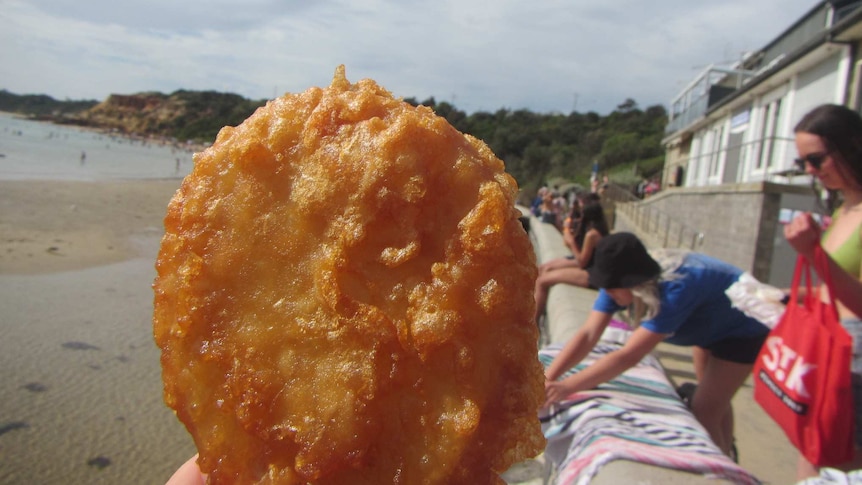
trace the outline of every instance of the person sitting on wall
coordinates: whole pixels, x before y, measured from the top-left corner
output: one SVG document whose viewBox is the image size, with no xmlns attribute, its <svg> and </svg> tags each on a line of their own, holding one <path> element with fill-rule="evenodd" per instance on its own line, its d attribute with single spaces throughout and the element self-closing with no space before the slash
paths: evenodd
<svg viewBox="0 0 862 485">
<path fill-rule="evenodd" d="M 609 230 L 602 205 L 597 202 L 592 202 L 583 207 L 580 219 L 576 222 L 573 230 L 564 233 L 564 238 L 572 253 L 572 259 L 565 258 L 553 260 L 541 266 L 535 285 L 534 294 L 536 301 L 536 322 L 544 314 L 548 295 L 551 287 L 560 283 L 583 287 L 589 287 L 588 274 L 586 270 L 592 262 L 594 249 L 601 239 L 608 234 Z"/>
<path fill-rule="evenodd" d="M 580 244 L 575 245 L 575 232 L 579 229 L 584 207 L 588 205 L 601 202 L 601 198 L 598 194 L 590 192 L 577 194 L 573 201 L 569 213 L 562 223 L 562 229 L 563 241 L 570 253 L 565 257 L 553 259 L 539 266 L 539 274 L 555 269 L 566 267 L 577 267 L 576 255 L 581 251 Z"/>
<path fill-rule="evenodd" d="M 541 217 L 541 206 L 543 202 L 545 192 L 549 190 L 548 188 L 543 186 L 538 189 L 536 197 L 533 200 L 531 206 L 531 213 L 536 217 Z"/>
<path fill-rule="evenodd" d="M 559 230 L 560 224 L 558 211 L 554 203 L 554 195 L 551 190 L 543 191 L 542 202 L 539 209 L 540 215 L 538 216 L 541 222 L 551 224 Z"/>
</svg>

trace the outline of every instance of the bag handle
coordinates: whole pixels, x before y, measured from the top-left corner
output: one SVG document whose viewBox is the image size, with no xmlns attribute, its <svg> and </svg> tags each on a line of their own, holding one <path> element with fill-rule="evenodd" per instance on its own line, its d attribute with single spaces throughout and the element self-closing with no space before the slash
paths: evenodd
<svg viewBox="0 0 862 485">
<path fill-rule="evenodd" d="M 825 285 L 829 299 L 829 303 L 823 303 L 818 294 L 817 300 L 819 304 L 819 308 L 821 312 L 825 309 L 829 311 L 829 315 L 822 319 L 838 326 L 838 313 L 833 290 L 833 284 L 829 267 L 829 262 L 827 254 L 819 243 L 815 246 L 814 257 L 814 265 L 816 273 L 820 276 L 821 286 Z"/>
<path fill-rule="evenodd" d="M 790 298 L 787 305 L 788 309 L 792 307 L 797 307 L 799 300 L 798 296 L 803 270 L 805 270 L 807 291 L 806 293 L 806 304 L 808 296 L 807 295 L 811 295 L 811 282 L 809 264 L 806 258 L 800 254 L 798 254 L 793 277 L 791 284 Z"/>
<path fill-rule="evenodd" d="M 840 327 L 837 309 L 832 290 L 832 280 L 828 262 L 828 257 L 819 243 L 815 246 L 813 263 L 801 254 L 798 255 L 791 286 L 790 299 L 787 305 L 787 312 L 793 307 L 799 307 L 799 301 L 798 295 L 804 275 L 805 281 L 806 295 L 803 300 L 803 305 L 810 311 L 814 312 L 819 316 L 818 321 L 826 322 L 826 326 L 832 329 Z M 829 298 L 829 303 L 822 302 L 819 291 L 814 292 L 813 279 L 811 272 L 812 265 L 815 269 L 815 275 L 819 276 L 820 283 L 826 286 Z"/>
</svg>

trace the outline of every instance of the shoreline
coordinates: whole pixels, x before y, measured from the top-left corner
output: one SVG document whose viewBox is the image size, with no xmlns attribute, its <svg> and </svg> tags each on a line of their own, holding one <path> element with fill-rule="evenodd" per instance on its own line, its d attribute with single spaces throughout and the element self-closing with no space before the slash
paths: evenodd
<svg viewBox="0 0 862 485">
<path fill-rule="evenodd" d="M 123 139 L 132 143 L 153 144 L 172 148 L 192 154 L 203 151 L 212 144 L 214 140 L 208 143 L 189 140 L 183 142 L 174 138 L 153 133 L 127 133 L 117 128 L 81 123 L 79 119 L 71 118 L 66 119 L 50 115 L 32 115 L 0 110 L 0 114 L 16 119 L 89 132 L 99 134 L 114 139 Z"/>
</svg>

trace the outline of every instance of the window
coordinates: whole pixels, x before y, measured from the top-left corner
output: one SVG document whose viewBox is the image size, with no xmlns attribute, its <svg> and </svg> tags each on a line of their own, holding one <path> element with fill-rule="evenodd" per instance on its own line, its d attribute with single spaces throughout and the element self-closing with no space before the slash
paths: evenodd
<svg viewBox="0 0 862 485">
<path fill-rule="evenodd" d="M 709 176 L 714 177 L 718 175 L 722 148 L 724 129 L 724 125 L 713 130 L 713 135 L 711 151 L 709 154 Z"/>
<path fill-rule="evenodd" d="M 760 147 L 755 162 L 755 169 L 759 170 L 773 165 L 776 147 L 775 138 L 780 125 L 782 99 L 778 98 L 765 106 L 762 111 L 760 127 Z"/>
</svg>

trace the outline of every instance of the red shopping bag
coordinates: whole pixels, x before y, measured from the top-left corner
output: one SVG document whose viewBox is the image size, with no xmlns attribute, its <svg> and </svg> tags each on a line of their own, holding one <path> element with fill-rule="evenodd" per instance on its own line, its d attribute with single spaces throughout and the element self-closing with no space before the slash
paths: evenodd
<svg viewBox="0 0 862 485">
<path fill-rule="evenodd" d="M 852 339 L 840 325 L 831 290 L 829 303 L 823 303 L 816 292 L 812 291 L 811 267 L 806 259 L 799 255 L 796 265 L 789 304 L 781 320 L 771 331 L 753 367 L 755 401 L 779 424 L 795 447 L 815 466 L 837 465 L 853 458 L 855 423 L 850 371 L 852 351 Z M 825 252 L 818 246 L 815 252 L 815 264 L 823 284 L 830 288 L 832 284 Z M 803 272 L 806 278 L 807 294 L 799 304 L 798 293 Z"/>
</svg>

